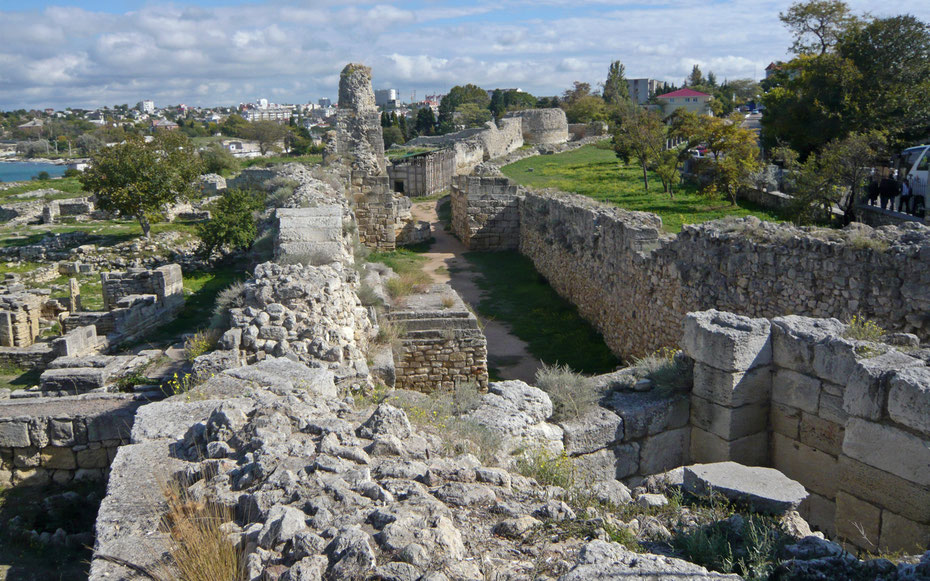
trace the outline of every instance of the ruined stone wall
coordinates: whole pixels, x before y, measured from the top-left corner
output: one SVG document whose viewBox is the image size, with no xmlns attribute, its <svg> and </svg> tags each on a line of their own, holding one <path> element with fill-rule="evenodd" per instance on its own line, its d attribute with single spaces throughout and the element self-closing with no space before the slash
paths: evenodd
<svg viewBox="0 0 930 581">
<path fill-rule="evenodd" d="M 371 81 L 371 68 L 358 64 L 348 64 L 343 70 L 340 77 L 339 92 L 339 108 L 337 112 L 335 129 L 328 137 L 327 147 L 324 153 L 324 161 L 328 163 L 347 163 L 355 171 L 374 176 L 386 175 L 386 164 L 382 128 L 380 122 L 380 114 L 375 104 Z"/>
<path fill-rule="evenodd" d="M 580 123 L 568 124 L 568 131 L 571 140 L 579 140 L 587 138 L 602 136 L 606 135 L 608 131 L 608 127 L 606 123 L 602 122 L 592 122 L 590 123 Z"/>
<path fill-rule="evenodd" d="M 363 176 L 353 173 L 351 194 L 354 200 L 356 218 L 359 238 L 362 244 L 374 250 L 385 251 L 395 250 L 397 244 L 397 236 L 409 219 L 411 204 L 410 199 L 391 190 L 389 176 Z"/>
<path fill-rule="evenodd" d="M 103 480 L 119 446 L 128 443 L 135 412 L 140 403 L 128 396 L 116 395 L 45 398 L 25 400 L 9 400 L 0 402 L 0 486 L 43 486 L 51 482 L 65 484 L 74 480 Z"/>
<path fill-rule="evenodd" d="M 804 485 L 812 494 L 801 507 L 802 515 L 815 527 L 868 551 L 912 551 L 930 544 L 930 384 L 929 351 L 916 348 L 917 338 L 911 335 L 890 336 L 886 339 L 905 346 L 903 350 L 883 343 L 857 341 L 844 336 L 848 327 L 837 320 L 788 316 L 771 319 L 752 319 L 714 311 L 688 314 L 682 347 L 696 361 L 691 402 L 691 454 L 694 462 L 734 461 L 774 467 Z"/>
<path fill-rule="evenodd" d="M 532 109 L 512 112 L 505 115 L 504 119 L 519 119 L 521 123 L 523 139 L 525 143 L 536 144 L 557 144 L 566 142 L 569 138 L 569 127 L 564 109 L 559 108 L 548 108 L 544 109 Z"/>
<path fill-rule="evenodd" d="M 277 234 L 275 238 L 274 255 L 277 261 L 299 261 L 315 264 L 324 264 L 343 259 L 346 253 L 343 229 L 343 209 L 337 204 L 306 208 L 278 208 L 275 213 L 277 224 Z"/>
<path fill-rule="evenodd" d="M 435 285 L 426 292 L 406 297 L 403 305 L 392 310 L 386 317 L 400 329 L 401 338 L 394 351 L 395 373 L 395 388 L 430 393 L 438 389 L 450 389 L 457 385 L 475 383 L 482 392 L 488 388 L 487 341 L 478 324 L 477 318 L 467 307 L 455 291 L 447 285 Z"/>
<path fill-rule="evenodd" d="M 451 148 L 454 153 L 455 167 L 455 174 L 460 175 L 468 174 L 480 163 L 512 153 L 524 145 L 522 122 L 519 118 L 503 118 L 496 123 L 489 121 L 483 129 L 468 129 L 457 133 L 440 136 L 419 137 L 408 142 L 408 146 L 444 147 Z"/>
<path fill-rule="evenodd" d="M 410 197 L 430 196 L 450 187 L 455 170 L 455 153 L 453 149 L 446 148 L 440 150 L 413 156 L 395 161 L 388 169 L 392 189 Z"/>
<path fill-rule="evenodd" d="M 176 305 L 179 301 L 183 304 L 183 279 L 180 266 L 176 264 L 169 264 L 153 270 L 143 269 L 130 269 L 124 272 L 115 272 L 101 273 L 102 290 L 105 310 L 111 310 L 117 307 L 120 300 L 131 295 L 155 295 L 158 301 L 167 305 Z"/>
<path fill-rule="evenodd" d="M 39 333 L 39 328 L 43 299 L 39 295 L 23 292 L 16 292 L 0 296 L 0 346 L 7 347 L 28 347 L 33 344 Z"/>
<path fill-rule="evenodd" d="M 471 250 L 496 250 L 515 249 L 519 248 L 520 232 L 520 200 L 517 186 L 504 177 L 456 176 L 450 196 L 452 206 L 453 230 L 458 237 Z"/>
<path fill-rule="evenodd" d="M 798 228 L 790 225 L 762 222 L 755 218 L 731 219 L 686 226 L 678 236 L 663 234 L 661 220 L 653 214 L 623 211 L 580 196 L 550 192 L 526 192 L 520 204 L 520 250 L 559 294 L 571 301 L 602 334 L 613 351 L 621 357 L 640 356 L 677 341 L 678 322 L 686 312 L 714 308 L 754 317 L 774 317 L 786 313 L 847 319 L 859 313 L 880 321 L 888 329 L 930 336 L 930 229 L 915 223 L 874 230 L 858 223 L 841 230 Z M 464 229 L 472 202 L 460 200 L 453 207 L 453 223 Z M 459 194 L 470 198 L 470 190 L 459 188 Z M 481 229 L 480 220 L 468 229 Z M 520 190 L 512 196 L 518 201 Z"/>
</svg>

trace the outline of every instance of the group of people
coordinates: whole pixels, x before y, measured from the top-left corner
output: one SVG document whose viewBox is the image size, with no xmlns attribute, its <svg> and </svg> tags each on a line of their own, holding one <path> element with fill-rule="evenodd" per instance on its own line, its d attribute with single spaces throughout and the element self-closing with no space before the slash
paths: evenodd
<svg viewBox="0 0 930 581">
<path fill-rule="evenodd" d="M 867 189 L 868 203 L 875 206 L 912 215 L 924 215 L 925 203 L 922 192 L 915 192 L 914 184 L 903 174 L 899 179 L 897 170 L 891 170 L 880 173 L 873 170 Z"/>
</svg>

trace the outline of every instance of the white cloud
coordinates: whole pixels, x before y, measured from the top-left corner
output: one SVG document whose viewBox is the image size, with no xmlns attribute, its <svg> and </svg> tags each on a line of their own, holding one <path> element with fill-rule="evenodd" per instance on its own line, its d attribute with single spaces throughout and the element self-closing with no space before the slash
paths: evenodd
<svg viewBox="0 0 930 581">
<path fill-rule="evenodd" d="M 252 4 L 208 7 L 153 3 L 137 10 L 114 14 L 73 7 L 51 7 L 41 11 L 0 12 L 0 109 L 58 106 L 91 106 L 154 99 L 159 103 L 232 104 L 266 95 L 280 101 L 305 102 L 323 96 L 335 96 L 339 70 L 348 62 L 363 62 L 373 66 L 375 87 L 396 87 L 406 96 L 415 88 L 420 95 L 469 81 L 486 87 L 517 86 L 536 94 L 560 94 L 576 80 L 598 85 L 612 60 L 622 60 L 630 77 L 646 76 L 680 82 L 697 62 L 705 72 L 713 70 L 719 79 L 760 76 L 767 62 L 785 57 L 790 38 L 776 16 L 790 5 L 790 0 L 696 2 L 672 0 L 651 4 L 636 0 L 477 0 L 467 5 L 439 0 L 353 0 L 336 3 L 324 0 L 257 0 Z M 876 0 L 852 0 L 853 9 L 883 15 L 900 11 Z M 930 20 L 930 5 L 913 3 L 906 9 L 925 21 Z"/>
</svg>

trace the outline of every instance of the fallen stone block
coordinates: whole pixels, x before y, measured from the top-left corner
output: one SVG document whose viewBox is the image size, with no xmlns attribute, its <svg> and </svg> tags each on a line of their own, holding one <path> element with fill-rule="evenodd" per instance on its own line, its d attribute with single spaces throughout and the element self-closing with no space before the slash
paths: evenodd
<svg viewBox="0 0 930 581">
<path fill-rule="evenodd" d="M 105 368 L 62 368 L 58 369 L 48 369 L 40 375 L 40 385 L 42 391 L 61 391 L 81 393 L 106 387 L 109 375 Z"/>
<path fill-rule="evenodd" d="M 734 462 L 722 462 L 711 464 L 698 464 L 685 467 L 683 485 L 686 490 L 698 496 L 708 495 L 711 491 L 719 493 L 731 500 L 748 504 L 754 509 L 760 512 L 780 514 L 796 509 L 807 497 L 808 493 L 801 484 L 789 478 L 777 470 L 770 468 L 745 466 Z"/>
</svg>

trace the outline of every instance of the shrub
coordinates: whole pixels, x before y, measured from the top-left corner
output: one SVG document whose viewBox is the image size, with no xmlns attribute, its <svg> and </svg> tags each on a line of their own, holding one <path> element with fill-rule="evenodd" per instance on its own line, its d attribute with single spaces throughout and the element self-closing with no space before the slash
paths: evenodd
<svg viewBox="0 0 930 581">
<path fill-rule="evenodd" d="M 889 247 L 889 243 L 885 240 L 859 234 L 857 234 L 850 237 L 849 240 L 850 245 L 855 249 L 864 250 L 872 250 L 880 253 L 887 251 Z"/>
<path fill-rule="evenodd" d="M 690 360 L 679 351 L 668 348 L 663 348 L 645 357 L 636 359 L 634 365 L 637 374 L 653 381 L 655 388 L 664 391 L 675 391 L 690 388 L 692 381 L 692 366 Z"/>
<path fill-rule="evenodd" d="M 220 174 L 226 172 L 231 172 L 239 168 L 239 163 L 233 154 L 219 144 L 215 143 L 200 151 L 200 156 L 206 172 Z"/>
<path fill-rule="evenodd" d="M 568 490 L 573 486 L 575 478 L 575 469 L 572 460 L 563 452 L 555 454 L 543 448 L 524 450 L 520 456 L 516 459 L 515 468 L 518 473 L 529 478 L 533 478 L 542 485 L 558 486 Z"/>
<path fill-rule="evenodd" d="M 199 251 L 202 256 L 209 258 L 215 250 L 226 248 L 233 250 L 248 250 L 255 240 L 257 231 L 255 213 L 262 208 L 262 198 L 250 192 L 233 189 L 225 192 L 211 207 L 211 219 L 197 225 L 196 232 L 201 241 Z"/>
<path fill-rule="evenodd" d="M 552 400 L 553 406 L 553 419 L 557 421 L 577 418 L 583 415 L 595 405 L 599 396 L 595 386 L 586 378 L 582 375 L 574 372 L 567 366 L 558 364 L 552 365 L 544 364 L 536 373 L 536 380 L 537 386 L 548 394 Z"/>
<path fill-rule="evenodd" d="M 235 520 L 233 509 L 217 504 L 195 500 L 184 487 L 178 484 L 164 486 L 164 492 L 167 502 L 167 510 L 161 520 L 161 529 L 169 533 L 172 542 L 169 551 L 173 570 L 169 577 L 186 581 L 212 581 L 219 580 L 240 581 L 245 579 L 242 550 L 230 541 L 222 525 Z"/>
<path fill-rule="evenodd" d="M 377 345 L 388 345 L 395 347 L 399 344 L 401 337 L 405 334 L 406 330 L 403 324 L 394 322 L 386 317 L 381 317 L 379 324 L 379 329 L 374 341 Z"/>
<path fill-rule="evenodd" d="M 77 177 L 82 173 L 78 170 L 74 168 L 69 168 L 64 171 L 63 176 L 63 177 L 68 178 L 72 178 Z"/>
<path fill-rule="evenodd" d="M 221 291 L 217 296 L 215 300 L 215 314 L 225 314 L 229 309 L 245 307 L 245 285 L 241 280 L 233 283 Z"/>
<path fill-rule="evenodd" d="M 195 358 L 208 352 L 215 348 L 218 338 L 218 332 L 212 330 L 199 331 L 185 340 L 185 357 L 189 362 L 193 362 Z"/>
<path fill-rule="evenodd" d="M 780 536 L 777 523 L 764 517 L 751 515 L 745 519 L 735 516 L 730 519 L 709 524 L 674 539 L 673 545 L 687 560 L 722 573 L 737 573 L 745 579 L 762 581 L 769 578 L 774 569 Z"/>
<path fill-rule="evenodd" d="M 856 314 L 847 323 L 847 327 L 843 334 L 844 337 L 855 340 L 878 342 L 886 332 L 883 328 L 873 321 L 860 314 Z"/>
</svg>

